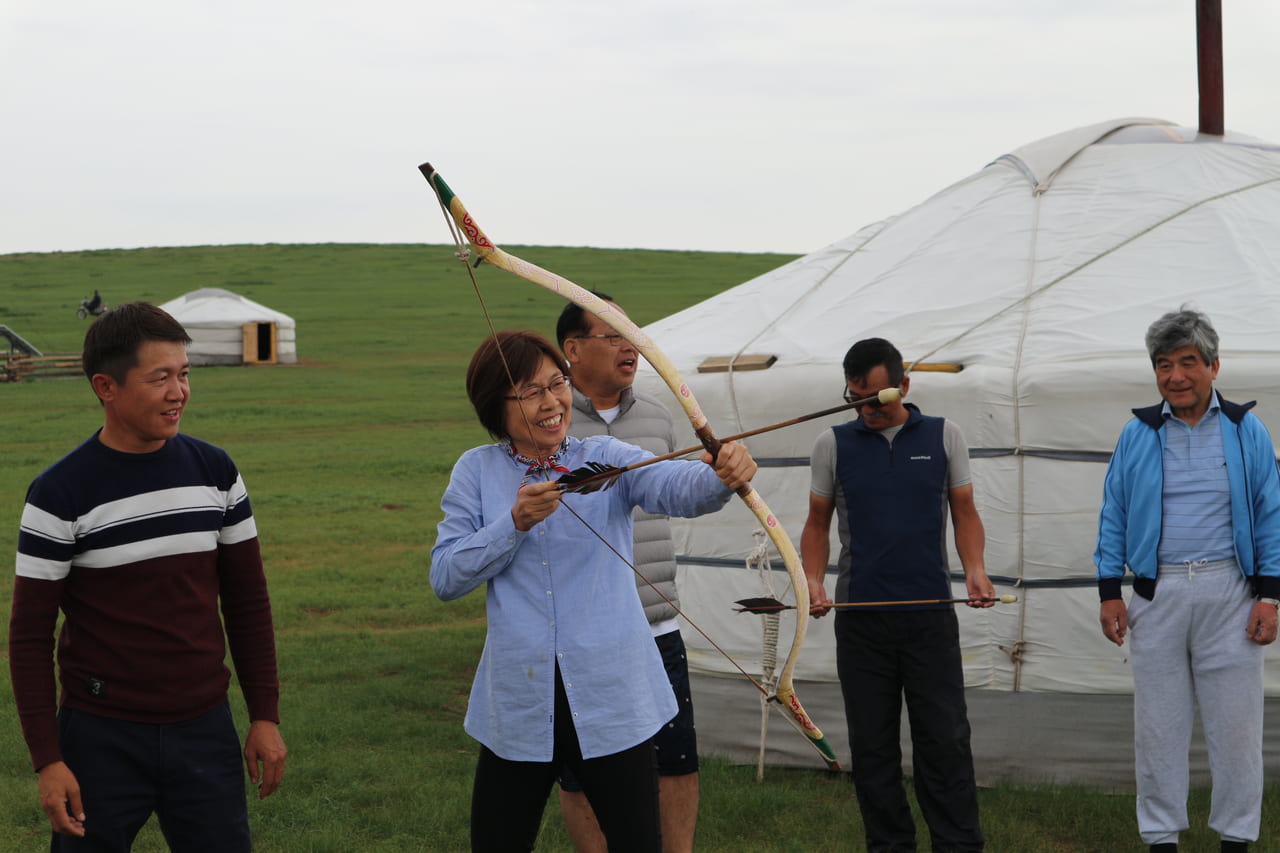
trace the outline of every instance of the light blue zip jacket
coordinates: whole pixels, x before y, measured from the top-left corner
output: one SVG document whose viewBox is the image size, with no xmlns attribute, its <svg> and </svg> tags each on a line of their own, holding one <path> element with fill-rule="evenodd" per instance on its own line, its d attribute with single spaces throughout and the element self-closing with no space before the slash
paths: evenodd
<svg viewBox="0 0 1280 853">
<path fill-rule="evenodd" d="M 1154 597 L 1158 570 L 1157 552 L 1162 528 L 1163 456 L 1166 440 L 1161 404 L 1133 410 L 1135 417 L 1123 429 L 1106 473 L 1097 547 L 1094 556 L 1101 600 L 1119 599 L 1126 567 L 1135 574 L 1134 591 L 1148 599 Z M 1280 597 L 1280 476 L 1270 435 L 1262 421 L 1249 411 L 1256 403 L 1235 404 L 1219 397 L 1223 446 L 1229 482 L 1236 557 L 1243 574 L 1252 581 L 1256 593 L 1263 597 Z"/>
</svg>

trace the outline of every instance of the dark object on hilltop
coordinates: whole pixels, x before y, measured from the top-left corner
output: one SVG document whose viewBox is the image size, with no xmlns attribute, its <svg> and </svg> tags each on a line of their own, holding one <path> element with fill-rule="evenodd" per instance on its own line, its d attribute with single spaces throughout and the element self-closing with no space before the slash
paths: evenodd
<svg viewBox="0 0 1280 853">
<path fill-rule="evenodd" d="M 91 298 L 81 300 L 80 306 L 77 310 L 77 317 L 83 319 L 89 316 L 98 316 L 105 312 L 109 306 L 104 302 L 97 289 L 95 289 Z"/>
</svg>

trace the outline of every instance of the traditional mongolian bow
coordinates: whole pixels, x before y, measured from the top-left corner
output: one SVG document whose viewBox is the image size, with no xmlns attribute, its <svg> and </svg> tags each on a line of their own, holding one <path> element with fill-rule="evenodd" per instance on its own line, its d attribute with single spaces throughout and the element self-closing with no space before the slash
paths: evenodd
<svg viewBox="0 0 1280 853">
<path fill-rule="evenodd" d="M 459 199 L 429 163 L 418 167 L 436 193 L 442 205 L 465 236 L 476 255 L 476 264 L 483 261 L 540 286 L 576 304 L 599 318 L 629 341 L 657 372 L 677 397 L 704 448 L 714 456 L 721 444 L 712 431 L 694 395 L 669 359 L 640 328 L 616 307 L 566 279 L 500 249 L 485 235 Z M 795 592 L 797 613 L 795 634 L 790 652 L 778 680 L 772 700 L 777 701 L 831 768 L 839 767 L 834 751 L 826 738 L 804 709 L 795 693 L 792 676 L 807 631 L 809 603 L 808 588 L 800 559 L 792 542 L 767 505 L 749 484 L 738 489 L 738 494 L 761 523 L 785 562 Z"/>
</svg>

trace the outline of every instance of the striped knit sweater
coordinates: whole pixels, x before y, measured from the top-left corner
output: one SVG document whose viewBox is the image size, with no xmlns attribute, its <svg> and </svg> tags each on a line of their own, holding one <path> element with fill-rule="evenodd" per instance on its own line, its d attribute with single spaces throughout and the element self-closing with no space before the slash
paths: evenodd
<svg viewBox="0 0 1280 853">
<path fill-rule="evenodd" d="M 137 455 L 111 450 L 94 436 L 36 478 L 29 489 L 21 521 L 9 642 L 12 683 L 24 734 L 35 769 L 59 759 L 53 660 L 55 627 L 60 609 L 65 617 L 56 644 L 63 706 L 123 720 L 153 723 L 178 722 L 196 717 L 226 702 L 230 673 L 224 661 L 228 643 L 251 718 L 278 721 L 278 684 L 271 612 L 251 504 L 237 469 L 223 450 L 180 433 L 155 452 Z"/>
</svg>

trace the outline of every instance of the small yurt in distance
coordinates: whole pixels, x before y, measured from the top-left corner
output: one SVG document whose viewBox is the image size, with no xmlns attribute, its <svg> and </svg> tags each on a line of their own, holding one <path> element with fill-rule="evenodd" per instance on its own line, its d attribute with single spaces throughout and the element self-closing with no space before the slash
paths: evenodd
<svg viewBox="0 0 1280 853">
<path fill-rule="evenodd" d="M 297 362 L 296 325 L 293 317 L 266 307 L 243 296 L 221 288 L 201 288 L 159 306 L 183 324 L 192 339 L 188 352 L 192 365 L 292 364 Z"/>
</svg>

